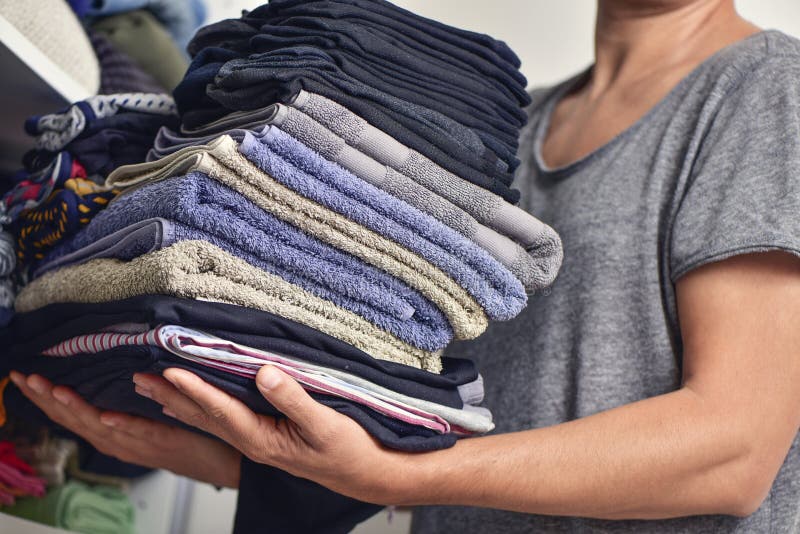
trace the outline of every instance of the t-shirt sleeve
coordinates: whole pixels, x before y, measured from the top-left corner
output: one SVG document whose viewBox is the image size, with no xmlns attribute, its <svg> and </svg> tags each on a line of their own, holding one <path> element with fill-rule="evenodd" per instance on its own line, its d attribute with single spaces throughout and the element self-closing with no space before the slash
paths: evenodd
<svg viewBox="0 0 800 534">
<path fill-rule="evenodd" d="M 796 55 L 770 58 L 751 71 L 742 75 L 724 97 L 701 142 L 674 220 L 671 241 L 670 270 L 673 282 L 689 271 L 705 264 L 741 254 L 782 249 L 800 256 L 800 59 Z"/>
</svg>

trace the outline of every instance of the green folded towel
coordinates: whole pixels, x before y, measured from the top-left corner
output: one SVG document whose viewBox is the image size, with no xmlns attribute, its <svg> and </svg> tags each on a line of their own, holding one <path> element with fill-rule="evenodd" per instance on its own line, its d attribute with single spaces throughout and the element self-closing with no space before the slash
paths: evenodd
<svg viewBox="0 0 800 534">
<path fill-rule="evenodd" d="M 90 487 L 80 482 L 71 481 L 63 485 L 50 489 L 44 498 L 28 498 L 18 499 L 15 505 L 4 509 L 5 513 L 33 521 L 85 534 L 134 534 L 134 508 L 127 496 L 118 489 L 104 486 Z"/>
</svg>

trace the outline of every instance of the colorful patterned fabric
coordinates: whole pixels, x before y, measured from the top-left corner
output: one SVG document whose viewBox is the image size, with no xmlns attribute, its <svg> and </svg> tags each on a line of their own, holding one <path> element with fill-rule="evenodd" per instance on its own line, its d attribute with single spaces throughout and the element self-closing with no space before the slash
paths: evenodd
<svg viewBox="0 0 800 534">
<path fill-rule="evenodd" d="M 87 178 L 85 168 L 67 152 L 63 151 L 56 154 L 53 160 L 41 170 L 31 173 L 25 178 L 20 181 L 9 191 L 3 197 L 0 201 L 0 224 L 8 225 L 14 222 L 22 212 L 36 208 L 50 196 L 52 192 L 64 183 L 68 178 Z"/>
<path fill-rule="evenodd" d="M 79 135 L 89 123 L 97 119 L 114 115 L 123 110 L 134 111 L 164 115 L 176 115 L 176 109 L 173 99 L 168 94 L 158 93 L 122 93 L 109 95 L 97 95 L 80 102 L 74 104 L 62 112 L 40 116 L 32 116 L 25 122 L 25 129 L 31 135 L 36 137 L 36 147 L 40 149 L 49 150 L 54 152 L 62 149 Z"/>
<path fill-rule="evenodd" d="M 56 191 L 38 208 L 26 211 L 21 215 L 16 225 L 17 262 L 20 267 L 25 268 L 32 263 L 43 259 L 48 251 L 84 226 L 118 194 L 118 190 L 112 190 L 83 178 L 69 178 L 64 184 L 64 188 Z"/>
</svg>

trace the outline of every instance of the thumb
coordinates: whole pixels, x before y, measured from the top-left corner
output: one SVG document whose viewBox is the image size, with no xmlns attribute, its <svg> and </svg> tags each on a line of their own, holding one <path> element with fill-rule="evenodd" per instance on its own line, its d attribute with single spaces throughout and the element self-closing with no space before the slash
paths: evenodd
<svg viewBox="0 0 800 534">
<path fill-rule="evenodd" d="M 285 415 L 303 429 L 314 432 L 325 427 L 330 420 L 329 408 L 324 406 L 312 399 L 299 383 L 282 371 L 272 365 L 267 364 L 261 367 L 256 377 L 256 385 L 263 396 L 279 411 Z"/>
</svg>

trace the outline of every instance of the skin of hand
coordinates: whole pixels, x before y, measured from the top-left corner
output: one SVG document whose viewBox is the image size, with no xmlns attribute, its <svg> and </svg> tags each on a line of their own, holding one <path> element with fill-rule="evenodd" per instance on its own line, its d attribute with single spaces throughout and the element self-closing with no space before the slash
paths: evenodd
<svg viewBox="0 0 800 534">
<path fill-rule="evenodd" d="M 288 418 L 278 419 L 256 414 L 240 402 L 185 370 L 169 369 L 163 374 L 169 383 L 153 375 L 136 375 L 138 390 L 163 405 L 165 413 L 222 438 L 255 461 L 274 466 L 354 498 L 380 504 L 458 504 L 490 507 L 531 513 L 595 517 L 610 519 L 651 519 L 717 513 L 743 516 L 752 513 L 765 498 L 800 426 L 800 328 L 800 260 L 783 252 L 743 255 L 699 268 L 678 281 L 678 299 L 684 348 L 683 386 L 679 390 L 559 425 L 520 432 L 462 440 L 450 449 L 415 455 L 384 449 L 354 421 L 314 401 L 295 381 L 271 366 L 264 366 L 255 379 L 262 395 Z"/>
<path fill-rule="evenodd" d="M 17 372 L 11 372 L 11 379 L 24 395 L 45 412 L 50 419 L 87 440 L 100 452 L 127 462 L 154 468 L 166 469 L 181 475 L 224 487 L 238 488 L 240 452 L 218 440 L 183 429 L 122 413 L 101 411 L 89 404 L 68 387 L 56 386 L 41 376 L 33 375 L 27 377 Z"/>
</svg>

